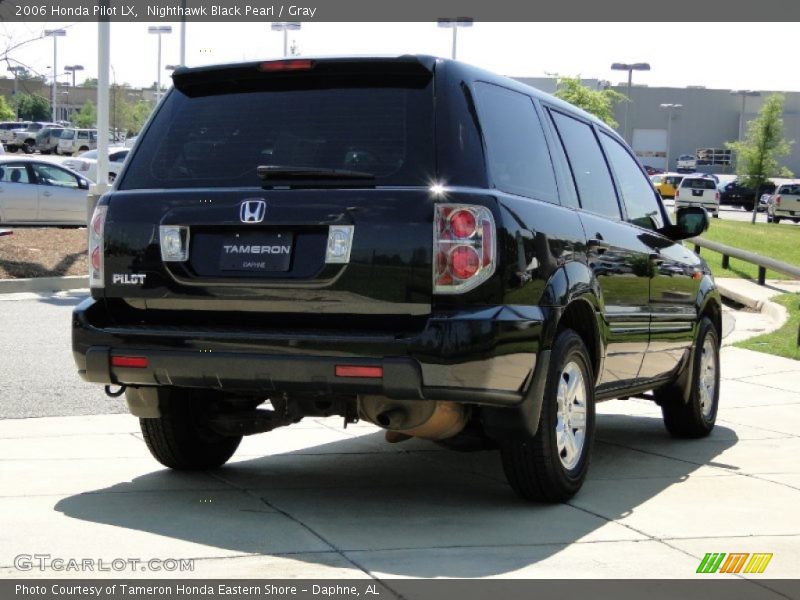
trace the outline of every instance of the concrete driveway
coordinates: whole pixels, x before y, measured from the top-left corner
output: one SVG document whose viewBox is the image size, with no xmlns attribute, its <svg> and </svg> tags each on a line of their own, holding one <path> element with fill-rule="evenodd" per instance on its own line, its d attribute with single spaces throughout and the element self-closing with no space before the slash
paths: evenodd
<svg viewBox="0 0 800 600">
<path fill-rule="evenodd" d="M 339 419 L 309 419 L 294 427 L 246 439 L 231 464 L 213 473 L 169 473 L 149 458 L 134 419 L 125 414 L 0 420 L 0 480 L 4 482 L 0 506 L 0 577 L 43 576 L 14 569 L 16 554 L 46 554 L 61 558 L 194 559 L 194 571 L 170 576 L 279 578 L 516 577 L 691 578 L 707 552 L 773 552 L 768 577 L 796 577 L 800 556 L 800 441 L 799 437 L 800 369 L 796 363 L 730 347 L 723 350 L 725 376 L 719 425 L 710 438 L 700 441 L 674 441 L 665 434 L 657 407 L 639 399 L 600 404 L 599 433 L 589 480 L 580 494 L 566 506 L 527 505 L 517 499 L 506 485 L 496 452 L 454 453 L 421 441 L 388 446 L 373 426 L 359 425 L 341 429 Z M 167 573 L 124 571 L 113 576 L 161 576 Z M 51 576 L 81 576 L 85 573 L 46 573 Z"/>
</svg>

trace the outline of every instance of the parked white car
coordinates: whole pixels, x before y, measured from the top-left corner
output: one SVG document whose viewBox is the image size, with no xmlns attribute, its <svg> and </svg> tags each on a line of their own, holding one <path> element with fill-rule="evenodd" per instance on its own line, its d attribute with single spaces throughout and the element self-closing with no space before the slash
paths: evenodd
<svg viewBox="0 0 800 600">
<path fill-rule="evenodd" d="M 774 194 L 770 196 L 767 202 L 767 222 L 778 224 L 783 219 L 791 219 L 796 223 L 800 222 L 800 183 L 796 183 L 783 184 L 779 186 Z"/>
<path fill-rule="evenodd" d="M 65 160 L 62 164 L 72 170 L 85 176 L 92 181 L 97 181 L 97 166 L 98 150 L 94 149 L 84 153 L 77 157 Z M 125 160 L 131 149 L 123 147 L 113 147 L 109 149 L 109 159 L 108 174 L 109 182 L 113 182 L 122 169 Z"/>
<path fill-rule="evenodd" d="M 679 156 L 677 160 L 676 169 L 679 172 L 695 172 L 697 165 L 697 161 L 695 156 L 687 154 Z"/>
<path fill-rule="evenodd" d="M 80 175 L 52 162 L 22 158 L 4 158 L 0 159 L 0 223 L 11 224 L 86 225 L 86 210 L 89 180 Z"/>
<path fill-rule="evenodd" d="M 97 147 L 97 130 L 93 129 L 81 129 L 67 128 L 62 131 L 56 151 L 57 154 L 66 155 L 71 155 L 77 152 L 85 152 Z"/>
<path fill-rule="evenodd" d="M 675 198 L 675 209 L 691 206 L 701 206 L 716 218 L 719 218 L 720 194 L 716 182 L 712 177 L 700 176 L 686 176 L 681 182 L 676 191 Z"/>
</svg>

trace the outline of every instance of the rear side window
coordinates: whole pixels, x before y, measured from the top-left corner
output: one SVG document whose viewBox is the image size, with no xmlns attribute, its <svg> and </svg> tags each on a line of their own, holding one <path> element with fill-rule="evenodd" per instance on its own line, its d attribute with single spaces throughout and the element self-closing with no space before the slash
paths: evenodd
<svg viewBox="0 0 800 600">
<path fill-rule="evenodd" d="M 682 182 L 680 187 L 684 188 L 699 189 L 703 189 L 716 190 L 716 182 L 712 179 L 690 178 L 684 178 Z"/>
<path fill-rule="evenodd" d="M 551 113 L 564 148 L 570 165 L 582 208 L 588 211 L 616 219 L 620 219 L 620 211 L 612 179 L 597 139 L 592 129 L 588 124 L 553 110 Z"/>
<path fill-rule="evenodd" d="M 262 165 L 354 170 L 374 174 L 376 185 L 430 185 L 435 173 L 432 81 L 428 80 L 424 87 L 386 87 L 385 83 L 371 87 L 367 81 L 352 87 L 333 87 L 328 80 L 323 86 L 298 81 L 298 89 L 258 89 L 244 92 L 189 96 L 174 87 L 147 130 L 130 162 L 120 189 L 182 188 L 260 186 L 257 168 Z"/>
<path fill-rule="evenodd" d="M 487 149 L 489 168 L 495 186 L 502 191 L 510 193 L 557 203 L 557 190 L 553 168 L 540 120 L 530 97 L 503 87 L 480 82 L 475 85 L 475 93 L 478 111 Z"/>
<path fill-rule="evenodd" d="M 603 132 L 600 137 L 613 171 L 616 176 L 629 221 L 641 227 L 651 229 L 660 229 L 663 225 L 662 215 L 652 187 L 636 162 L 629 153 L 619 142 Z"/>
<path fill-rule="evenodd" d="M 790 185 L 788 186 L 782 186 L 778 192 L 779 194 L 796 195 L 800 195 L 800 185 Z"/>
</svg>

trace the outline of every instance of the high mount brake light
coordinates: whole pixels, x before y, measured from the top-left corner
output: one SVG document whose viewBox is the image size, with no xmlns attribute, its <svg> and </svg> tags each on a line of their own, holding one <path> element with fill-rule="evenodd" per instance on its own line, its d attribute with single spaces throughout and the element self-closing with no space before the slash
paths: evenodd
<svg viewBox="0 0 800 600">
<path fill-rule="evenodd" d="M 283 60 L 262 62 L 258 67 L 260 71 L 265 72 L 300 71 L 313 69 L 314 61 L 306 59 L 296 59 L 294 60 Z"/>
<path fill-rule="evenodd" d="M 495 245 L 496 235 L 494 219 L 491 212 L 486 207 L 474 205 L 446 204 L 437 204 L 435 208 L 434 231 L 434 263 L 433 284 L 435 293 L 444 294 L 453 294 L 462 293 L 476 287 L 491 277 L 496 268 L 496 250 Z"/>
</svg>

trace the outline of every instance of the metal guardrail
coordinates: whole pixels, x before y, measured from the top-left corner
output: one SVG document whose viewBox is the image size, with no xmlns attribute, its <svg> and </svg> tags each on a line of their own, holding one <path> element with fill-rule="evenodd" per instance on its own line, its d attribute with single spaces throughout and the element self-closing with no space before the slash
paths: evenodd
<svg viewBox="0 0 800 600">
<path fill-rule="evenodd" d="M 722 254 L 722 268 L 729 269 L 729 260 L 731 257 L 754 264 L 758 266 L 758 283 L 765 286 L 766 274 L 767 269 L 786 275 L 796 279 L 800 279 L 800 267 L 785 263 L 769 257 L 765 257 L 758 254 L 701 238 L 696 237 L 688 240 L 694 247 L 695 252 L 699 255 L 701 247 Z"/>
</svg>

